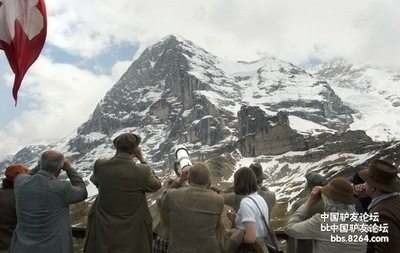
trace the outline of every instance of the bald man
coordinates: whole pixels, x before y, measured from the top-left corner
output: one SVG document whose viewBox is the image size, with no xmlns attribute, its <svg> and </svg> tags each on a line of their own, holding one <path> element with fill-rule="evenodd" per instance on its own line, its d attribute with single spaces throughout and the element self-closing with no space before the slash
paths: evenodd
<svg viewBox="0 0 400 253">
<path fill-rule="evenodd" d="M 18 174 L 14 180 L 14 189 L 16 201 L 16 206 L 18 222 L 14 232 L 10 247 L 10 252 L 51 253 L 72 253 L 73 249 L 72 234 L 70 226 L 69 211 L 69 205 L 75 203 L 85 200 L 87 197 L 87 191 L 84 181 L 72 167 L 70 163 L 60 152 L 53 150 L 47 150 L 41 156 L 39 166 L 32 170 L 27 174 Z M 56 180 L 63 169 L 69 177 L 70 181 Z"/>
</svg>

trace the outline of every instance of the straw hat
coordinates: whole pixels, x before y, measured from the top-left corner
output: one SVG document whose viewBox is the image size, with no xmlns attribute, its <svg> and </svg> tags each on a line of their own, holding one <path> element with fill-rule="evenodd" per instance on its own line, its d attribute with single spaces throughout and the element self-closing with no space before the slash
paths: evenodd
<svg viewBox="0 0 400 253">
<path fill-rule="evenodd" d="M 328 197 L 332 199 L 343 203 L 350 204 L 354 204 L 353 188 L 351 184 L 347 179 L 343 178 L 333 178 L 326 186 L 322 187 L 321 192 Z"/>
</svg>

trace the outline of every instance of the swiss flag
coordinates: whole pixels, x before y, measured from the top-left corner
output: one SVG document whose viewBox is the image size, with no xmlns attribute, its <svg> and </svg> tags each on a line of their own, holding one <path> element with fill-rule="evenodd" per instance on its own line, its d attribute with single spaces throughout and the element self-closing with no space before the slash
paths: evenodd
<svg viewBox="0 0 400 253">
<path fill-rule="evenodd" d="M 47 31 L 47 23 L 46 10 L 44 0 L 0 0 L 0 49 L 4 50 L 5 54 L 14 73 L 15 77 L 13 88 L 13 96 L 16 103 L 19 89 L 24 76 L 29 68 L 39 56 L 45 42 Z"/>
</svg>

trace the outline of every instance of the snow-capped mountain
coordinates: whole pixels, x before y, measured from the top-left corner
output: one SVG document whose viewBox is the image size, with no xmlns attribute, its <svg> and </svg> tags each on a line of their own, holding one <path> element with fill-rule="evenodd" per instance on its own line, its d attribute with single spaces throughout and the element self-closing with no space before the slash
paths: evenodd
<svg viewBox="0 0 400 253">
<path fill-rule="evenodd" d="M 365 130 L 369 136 L 375 140 L 381 141 L 398 140 L 400 136 L 400 72 L 398 68 L 390 67 L 386 68 L 352 64 L 341 58 L 337 58 L 329 62 L 316 66 L 312 72 L 328 81 L 332 88 L 345 104 L 354 110 L 353 118 L 354 122 L 350 125 L 350 129 L 356 129 Z"/>
<path fill-rule="evenodd" d="M 23 163 L 32 167 L 45 149 L 54 148 L 64 153 L 81 173 L 88 177 L 95 159 L 112 157 L 115 152 L 111 141 L 119 134 L 129 131 L 139 133 L 142 137 L 142 145 L 146 158 L 158 170 L 161 177 L 169 176 L 174 158 L 174 147 L 181 143 L 188 148 L 193 161 L 208 160 L 213 171 L 213 183 L 219 187 L 226 181 L 231 181 L 233 171 L 254 161 L 260 162 L 268 176 L 266 183 L 276 191 L 278 199 L 290 205 L 302 189 L 305 172 L 311 170 L 319 172 L 328 177 L 339 175 L 350 177 L 355 171 L 356 165 L 365 164 L 375 158 L 386 158 L 398 165 L 397 152 L 400 146 L 398 142 L 377 142 L 395 139 L 374 135 L 369 137 L 363 130 L 369 131 L 380 130 L 385 124 L 390 131 L 382 132 L 386 136 L 393 132 L 398 123 L 394 117 L 384 122 L 370 123 L 369 114 L 382 109 L 382 100 L 373 100 L 364 108 L 366 101 L 354 99 L 362 96 L 366 97 L 366 90 L 382 91 L 376 93 L 396 110 L 396 91 L 389 91 L 385 97 L 383 88 L 373 87 L 380 80 L 371 75 L 369 89 L 360 81 L 354 84 L 354 80 L 359 80 L 368 73 L 376 73 L 371 68 L 348 68 L 339 63 L 323 66 L 314 74 L 292 64 L 276 58 L 267 58 L 252 62 L 233 62 L 221 59 L 180 36 L 170 35 L 144 51 L 99 103 L 90 118 L 79 127 L 76 132 L 59 141 L 48 145 L 26 147 L 12 158 L 0 163 L 2 168 L 11 163 Z M 95 194 L 95 189 L 89 184 L 90 193 Z M 400 75 L 392 74 L 393 85 L 395 77 Z"/>
</svg>

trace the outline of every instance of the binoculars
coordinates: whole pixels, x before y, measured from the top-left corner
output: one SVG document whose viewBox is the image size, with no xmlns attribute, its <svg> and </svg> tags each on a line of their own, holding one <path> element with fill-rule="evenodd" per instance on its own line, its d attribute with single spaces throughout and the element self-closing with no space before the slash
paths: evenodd
<svg viewBox="0 0 400 253">
<path fill-rule="evenodd" d="M 175 149 L 175 154 L 177 166 L 174 167 L 175 172 L 179 177 L 180 175 L 179 171 L 181 171 L 184 167 L 193 165 L 190 159 L 188 151 L 184 145 L 177 145 Z"/>
</svg>

